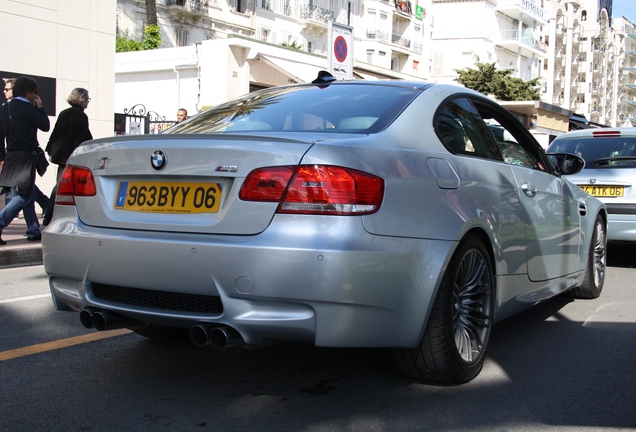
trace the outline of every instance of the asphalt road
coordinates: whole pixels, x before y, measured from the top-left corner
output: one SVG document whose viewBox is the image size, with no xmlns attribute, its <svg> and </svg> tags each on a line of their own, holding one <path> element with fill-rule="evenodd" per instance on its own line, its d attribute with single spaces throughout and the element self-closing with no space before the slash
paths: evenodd
<svg viewBox="0 0 636 432">
<path fill-rule="evenodd" d="M 613 248 L 604 291 L 599 299 L 587 301 L 558 297 L 495 326 L 484 369 L 476 379 L 462 386 L 436 386 L 413 381 L 397 371 L 387 350 L 367 349 L 324 349 L 305 344 L 289 343 L 258 348 L 243 347 L 224 350 L 200 349 L 188 344 L 168 344 L 149 341 L 125 330 L 100 333 L 82 328 L 77 314 L 54 311 L 42 266 L 0 270 L 0 431 L 456 431 L 615 431 L 636 430 L 636 263 L 634 247 Z"/>
</svg>

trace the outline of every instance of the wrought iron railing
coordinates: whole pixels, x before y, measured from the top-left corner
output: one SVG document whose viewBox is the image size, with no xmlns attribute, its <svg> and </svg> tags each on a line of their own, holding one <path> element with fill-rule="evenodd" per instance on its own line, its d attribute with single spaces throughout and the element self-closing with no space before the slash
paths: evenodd
<svg viewBox="0 0 636 432">
<path fill-rule="evenodd" d="M 319 22 L 327 23 L 330 21 L 335 21 L 335 15 L 333 11 L 313 5 L 299 5 L 299 19 L 304 20 L 311 20 Z"/>
<path fill-rule="evenodd" d="M 181 6 L 190 11 L 199 12 L 206 14 L 208 13 L 208 0 L 165 0 L 166 6 Z"/>
</svg>

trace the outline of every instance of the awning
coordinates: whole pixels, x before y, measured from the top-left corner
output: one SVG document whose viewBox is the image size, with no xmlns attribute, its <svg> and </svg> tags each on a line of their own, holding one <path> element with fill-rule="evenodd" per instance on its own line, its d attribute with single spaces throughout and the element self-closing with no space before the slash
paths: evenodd
<svg viewBox="0 0 636 432">
<path fill-rule="evenodd" d="M 385 79 L 388 77 L 380 77 L 376 75 L 366 72 L 362 72 L 359 70 L 354 68 L 353 73 L 355 79 L 370 80 L 376 80 Z"/>
<path fill-rule="evenodd" d="M 322 70 L 326 70 L 326 68 L 311 64 L 297 62 L 280 58 L 259 54 L 253 59 L 248 61 L 250 68 L 251 80 L 257 83 L 274 86 L 289 84 L 309 82 L 313 81 L 318 76 L 318 72 Z"/>
</svg>

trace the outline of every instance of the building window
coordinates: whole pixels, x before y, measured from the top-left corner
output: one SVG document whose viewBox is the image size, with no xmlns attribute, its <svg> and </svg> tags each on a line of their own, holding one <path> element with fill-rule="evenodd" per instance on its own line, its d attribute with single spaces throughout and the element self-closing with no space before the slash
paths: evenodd
<svg viewBox="0 0 636 432">
<path fill-rule="evenodd" d="M 307 41 L 307 52 L 311 53 L 312 51 L 313 53 L 313 43 L 311 41 Z"/>
<path fill-rule="evenodd" d="M 417 75 L 419 70 L 419 62 L 414 60 L 413 63 L 413 71 L 412 69 L 413 74 Z"/>
<path fill-rule="evenodd" d="M 176 31 L 176 46 L 188 46 L 189 42 L 189 32 L 187 29 L 183 28 L 177 28 Z"/>
<path fill-rule="evenodd" d="M 400 71 L 400 63 L 399 58 L 394 58 L 392 59 L 391 60 L 391 70 L 396 71 Z"/>
<path fill-rule="evenodd" d="M 374 51 L 372 50 L 367 50 L 366 53 L 367 63 L 372 64 L 373 64 Z"/>
<path fill-rule="evenodd" d="M 271 33 L 270 29 L 262 28 L 261 29 L 261 35 L 260 40 L 265 42 L 269 42 L 270 34 Z"/>
<path fill-rule="evenodd" d="M 235 11 L 243 13 L 247 11 L 247 6 L 248 0 L 232 0 L 230 4 L 231 4 Z M 254 2 L 253 1 L 252 4 L 252 8 L 254 4 Z"/>
<path fill-rule="evenodd" d="M 435 76 L 439 76 L 443 75 L 444 71 L 444 53 L 442 52 L 435 52 L 433 56 L 433 75 Z"/>
</svg>

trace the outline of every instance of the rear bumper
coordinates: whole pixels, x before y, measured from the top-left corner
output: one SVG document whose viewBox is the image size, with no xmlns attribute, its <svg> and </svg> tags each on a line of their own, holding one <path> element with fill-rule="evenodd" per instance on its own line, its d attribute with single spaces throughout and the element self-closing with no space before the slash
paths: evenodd
<svg viewBox="0 0 636 432">
<path fill-rule="evenodd" d="M 279 215 L 266 231 L 256 236 L 225 236 L 104 229 L 83 226 L 75 217 L 61 216 L 52 221 L 43 236 L 43 259 L 56 309 L 77 312 L 87 307 L 112 311 L 137 320 L 176 327 L 189 327 L 202 323 L 226 324 L 236 329 L 248 344 L 259 344 L 274 340 L 310 341 L 319 346 L 348 347 L 411 347 L 417 344 L 424 328 L 443 268 L 454 247 L 454 242 L 410 239 L 371 235 L 363 229 L 359 219 L 354 217 L 324 217 L 307 224 L 307 218 Z M 179 311 L 99 298 L 92 288 L 94 283 L 112 286 L 188 295 L 218 296 L 222 303 L 222 312 Z"/>
</svg>

